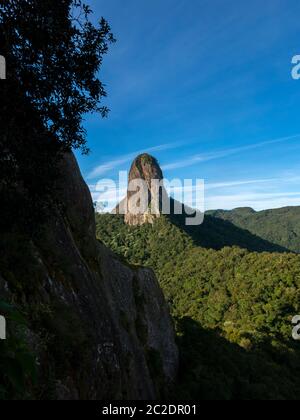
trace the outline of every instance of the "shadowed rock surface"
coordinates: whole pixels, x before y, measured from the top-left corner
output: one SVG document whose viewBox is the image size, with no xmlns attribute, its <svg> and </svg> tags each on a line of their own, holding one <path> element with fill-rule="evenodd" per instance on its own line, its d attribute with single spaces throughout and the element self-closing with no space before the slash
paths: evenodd
<svg viewBox="0 0 300 420">
<path fill-rule="evenodd" d="M 67 155 L 62 162 L 62 175 L 57 194 L 57 205 L 39 237 L 32 241 L 25 236 L 8 233 L 5 238 L 5 250 L 1 243 L 0 288 L 1 298 L 16 303 L 28 317 L 28 342 L 39 363 L 38 388 L 30 388 L 28 397 L 46 399 L 156 399 L 167 394 L 176 376 L 178 360 L 178 354 L 172 321 L 161 290 L 152 270 L 122 264 L 115 255 L 96 239 L 94 211 L 89 190 L 81 175 L 74 155 Z"/>
</svg>

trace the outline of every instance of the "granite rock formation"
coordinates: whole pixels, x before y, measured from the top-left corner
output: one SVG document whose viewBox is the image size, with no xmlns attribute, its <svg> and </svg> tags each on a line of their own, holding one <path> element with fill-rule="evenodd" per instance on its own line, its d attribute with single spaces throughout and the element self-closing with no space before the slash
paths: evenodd
<svg viewBox="0 0 300 420">
<path fill-rule="evenodd" d="M 138 156 L 133 162 L 129 174 L 127 196 L 118 206 L 115 211 L 116 213 L 125 215 L 124 216 L 125 223 L 129 225 L 142 225 L 148 223 L 153 224 L 155 220 L 161 216 L 164 199 L 168 200 L 168 196 L 163 184 L 163 173 L 156 159 L 148 154 L 145 153 Z M 144 188 L 142 189 L 139 182 L 142 181 Z"/>
</svg>

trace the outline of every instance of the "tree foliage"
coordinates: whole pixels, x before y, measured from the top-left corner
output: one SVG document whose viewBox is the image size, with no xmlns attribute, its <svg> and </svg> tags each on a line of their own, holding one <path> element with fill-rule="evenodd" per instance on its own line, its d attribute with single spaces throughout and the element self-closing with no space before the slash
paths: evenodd
<svg viewBox="0 0 300 420">
<path fill-rule="evenodd" d="M 299 399 L 300 391 L 300 345 L 292 339 L 292 318 L 300 312 L 300 256 L 290 253 L 251 252 L 236 246 L 228 247 L 217 246 L 216 229 L 207 230 L 206 243 L 213 243 L 218 250 L 196 245 L 193 236 L 199 236 L 200 229 L 195 227 L 196 233 L 189 236 L 184 226 L 175 225 L 167 218 L 158 219 L 153 226 L 132 227 L 125 225 L 122 217 L 110 215 L 97 215 L 97 233 L 99 238 L 130 263 L 150 266 L 154 269 L 170 305 L 174 318 L 176 319 L 181 358 L 180 379 L 178 389 L 178 399 Z M 219 236 L 221 246 L 224 240 Z"/>
<path fill-rule="evenodd" d="M 61 153 L 75 148 L 87 152 L 86 135 L 83 125 L 83 119 L 86 113 L 97 112 L 103 116 L 107 115 L 108 109 L 101 105 L 101 100 L 106 94 L 103 83 L 99 79 L 98 74 L 109 45 L 114 39 L 108 24 L 103 18 L 95 27 L 91 20 L 91 9 L 79 0 L 0 0 L 0 53 L 6 58 L 7 68 L 7 80 L 1 81 L 0 128 L 0 195 L 4 217 L 0 222 L 5 226 L 20 218 L 25 209 L 29 210 L 24 220 L 30 219 L 33 213 L 33 220 L 43 207 L 41 197 L 51 197 L 54 182 L 57 171 L 57 160 Z"/>
<path fill-rule="evenodd" d="M 209 213 L 215 217 L 231 223 L 242 229 L 246 229 L 254 235 L 256 235 L 268 241 L 300 254 L 300 207 L 287 207 L 279 209 L 274 209 L 257 212 L 250 208 L 240 208 L 230 211 L 213 211 Z"/>
<path fill-rule="evenodd" d="M 101 100 L 106 94 L 103 83 L 98 79 L 98 73 L 102 63 L 103 56 L 108 50 L 108 46 L 114 39 L 107 22 L 102 18 L 96 27 L 90 20 L 91 9 L 79 0 L 22 0 L 17 2 L 12 0 L 5 0 L 0 7 L 1 43 L 1 52 L 7 60 L 8 74 L 8 87 L 13 86 L 17 87 L 20 95 L 25 99 L 37 113 L 43 126 L 66 148 L 82 148 L 86 150 L 85 132 L 82 125 L 83 115 L 90 112 L 98 112 L 103 116 L 107 115 L 108 109 L 100 104 Z M 6 89 L 9 94 L 8 99 L 15 93 Z"/>
</svg>

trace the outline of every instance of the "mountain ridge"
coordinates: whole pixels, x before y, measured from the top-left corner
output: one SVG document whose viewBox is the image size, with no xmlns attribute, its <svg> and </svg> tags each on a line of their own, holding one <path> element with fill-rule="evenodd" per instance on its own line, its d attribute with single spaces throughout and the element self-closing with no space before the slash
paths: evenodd
<svg viewBox="0 0 300 420">
<path fill-rule="evenodd" d="M 224 220 L 232 223 L 238 227 L 247 230 L 253 234 L 258 236 L 265 240 L 287 249 L 292 252 L 300 253 L 300 206 L 288 206 L 277 209 L 270 209 L 259 211 L 252 210 L 246 211 L 242 208 L 230 210 L 222 210 L 208 211 L 207 214 L 216 218 Z"/>
<path fill-rule="evenodd" d="M 119 214 L 123 215 L 125 224 L 132 226 L 141 226 L 145 224 L 153 224 L 156 219 L 163 216 L 163 203 L 169 203 L 170 214 L 164 216 L 168 217 L 170 221 L 180 229 L 184 230 L 192 239 L 195 245 L 217 250 L 227 246 L 238 246 L 252 251 L 263 252 L 290 252 L 291 250 L 279 243 L 274 243 L 266 238 L 260 237 L 260 235 L 234 223 L 229 217 L 225 217 L 226 213 L 221 211 L 211 212 L 205 212 L 203 222 L 199 225 L 187 225 L 186 220 L 187 217 L 191 218 L 193 210 L 188 208 L 183 204 L 168 196 L 168 194 L 163 184 L 164 177 L 163 172 L 156 158 L 146 153 L 142 153 L 133 160 L 129 173 L 128 182 L 128 188 L 126 198 L 121 201 L 113 211 L 112 214 Z M 245 216 L 255 214 L 254 210 L 250 208 L 241 208 L 236 211 Z M 153 181 L 157 181 L 161 184 L 158 191 L 154 186 Z M 138 182 L 144 182 L 144 186 L 142 190 Z M 194 218 L 197 214 L 198 210 L 194 209 Z M 144 208 L 142 208 L 141 202 L 144 202 Z M 181 209 L 181 214 L 177 214 L 179 209 Z M 200 220 L 203 218 L 200 212 Z"/>
</svg>

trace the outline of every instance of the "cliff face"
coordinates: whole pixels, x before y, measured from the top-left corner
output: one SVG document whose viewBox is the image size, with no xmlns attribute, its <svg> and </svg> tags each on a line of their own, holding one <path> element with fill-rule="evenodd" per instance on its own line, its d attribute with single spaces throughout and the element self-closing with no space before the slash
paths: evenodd
<svg viewBox="0 0 300 420">
<path fill-rule="evenodd" d="M 113 253 L 96 240 L 94 211 L 89 191 L 81 176 L 77 163 L 73 155 L 67 155 L 62 164 L 62 177 L 57 195 L 59 205 L 53 210 L 52 215 L 38 238 L 31 242 L 24 236 L 18 238 L 17 248 L 15 234 L 6 234 L 6 255 L 0 267 L 0 296 L 19 305 L 28 315 L 29 325 L 26 338 L 39 363 L 39 390 L 31 389 L 31 396 L 36 398 L 81 399 L 155 399 L 165 394 L 176 377 L 178 355 L 172 322 L 166 303 L 153 272 L 147 269 L 127 266 L 120 262 Z M 27 250 L 21 256 L 20 247 Z M 18 259 L 18 264 L 12 264 Z"/>
<path fill-rule="evenodd" d="M 168 196 L 164 186 L 159 187 L 152 181 L 156 180 L 163 185 L 163 174 L 161 169 L 156 159 L 148 154 L 142 154 L 133 161 L 129 174 L 127 197 L 120 203 L 116 210 L 117 213 L 125 214 L 125 223 L 129 225 L 142 225 L 146 223 L 153 224 L 154 221 L 161 216 L 163 198 Z M 145 188 L 142 190 L 138 182 L 139 180 L 144 181 Z M 145 204 L 142 209 L 141 201 Z"/>
</svg>

